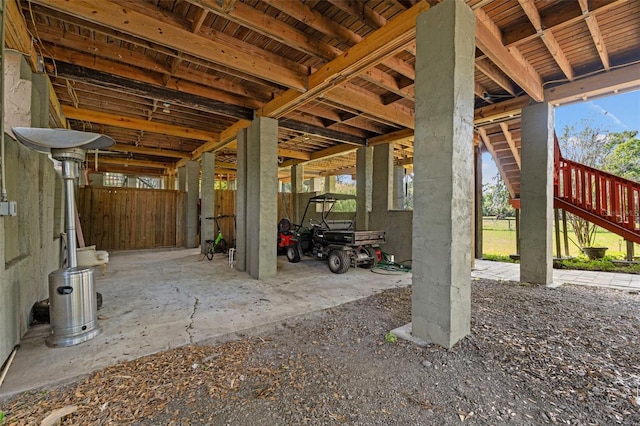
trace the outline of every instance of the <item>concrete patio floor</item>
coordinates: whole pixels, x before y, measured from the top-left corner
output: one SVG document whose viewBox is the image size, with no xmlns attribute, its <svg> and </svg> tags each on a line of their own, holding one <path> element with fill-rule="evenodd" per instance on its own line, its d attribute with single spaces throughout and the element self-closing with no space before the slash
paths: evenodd
<svg viewBox="0 0 640 426">
<path fill-rule="evenodd" d="M 0 398 L 27 390 L 64 383 L 111 365 L 187 344 L 213 342 L 252 328 L 277 324 L 287 319 L 336 306 L 394 287 L 403 287 L 411 284 L 411 274 L 391 275 L 375 274 L 368 270 L 353 267 L 344 275 L 331 274 L 325 262 L 312 260 L 290 265 L 284 256 L 278 258 L 278 278 L 261 281 L 252 279 L 246 274 L 229 267 L 227 258 L 217 254 L 213 261 L 205 260 L 196 248 L 111 253 L 107 272 L 103 277 L 96 268 L 96 289 L 103 294 L 104 304 L 97 314 L 103 333 L 80 345 L 64 348 L 47 348 L 45 338 L 50 332 L 49 324 L 31 327 L 22 340 L 14 361 L 0 390 Z M 640 291 L 640 275 L 619 274 L 598 272 L 553 270 L 555 285 L 574 284 L 607 287 L 624 290 Z M 519 280 L 519 265 L 477 260 L 471 277 L 499 280 Z"/>
<path fill-rule="evenodd" d="M 352 268 L 343 275 L 332 274 L 325 262 L 310 259 L 291 265 L 284 256 L 278 257 L 278 278 L 261 281 L 252 279 L 245 273 L 229 267 L 227 256 L 218 253 L 212 261 L 204 260 L 198 249 L 163 250 L 110 253 L 110 259 L 105 276 L 95 269 L 95 289 L 103 295 L 103 307 L 98 312 L 98 322 L 103 331 L 100 335 L 82 344 L 64 348 L 48 348 L 44 342 L 51 330 L 49 324 L 32 326 L 23 338 L 5 380 L 0 389 L 0 398 L 31 389 L 63 383 L 117 363 L 192 343 L 203 343 L 251 328 L 282 322 L 286 319 L 340 305 L 391 288 L 411 285 L 411 274 L 393 275 L 375 274 L 363 268 Z"/>
</svg>

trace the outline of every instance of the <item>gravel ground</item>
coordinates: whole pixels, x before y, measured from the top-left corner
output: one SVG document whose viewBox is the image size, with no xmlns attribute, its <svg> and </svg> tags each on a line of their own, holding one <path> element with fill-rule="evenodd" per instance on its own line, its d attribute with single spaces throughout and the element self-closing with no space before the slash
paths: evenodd
<svg viewBox="0 0 640 426">
<path fill-rule="evenodd" d="M 449 351 L 434 345 L 422 347 L 384 335 L 390 330 L 410 321 L 411 288 L 395 289 L 355 302 L 211 345 L 187 346 L 103 369 L 79 382 L 53 389 L 30 392 L 0 403 L 8 424 L 37 424 L 53 410 L 74 404 L 78 409 L 63 420 L 62 424 L 95 425 L 175 425 L 200 424 L 231 425 L 350 424 L 354 425 L 497 424 L 640 424 L 640 297 L 638 293 L 570 286 L 552 289 L 501 282 L 479 280 L 472 283 L 472 333 Z"/>
</svg>

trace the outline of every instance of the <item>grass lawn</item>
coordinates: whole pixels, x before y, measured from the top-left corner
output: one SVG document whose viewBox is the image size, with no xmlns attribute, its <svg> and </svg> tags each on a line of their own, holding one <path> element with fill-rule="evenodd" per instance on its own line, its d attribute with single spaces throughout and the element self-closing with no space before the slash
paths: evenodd
<svg viewBox="0 0 640 426">
<path fill-rule="evenodd" d="M 515 219 L 504 219 L 496 220 L 492 217 L 485 217 L 483 220 L 483 253 L 497 255 L 508 255 L 516 253 L 516 244 Z M 607 255 L 610 256 L 623 259 L 626 254 L 626 243 L 621 237 L 606 230 L 599 228 L 596 234 L 596 245 L 601 246 L 608 247 Z M 569 235 L 569 251 L 571 256 L 577 256 L 581 253 L 578 247 L 570 241 L 575 238 L 569 225 L 568 233 Z M 634 251 L 636 256 L 640 256 L 640 245 L 634 243 Z M 561 230 L 560 236 L 561 242 L 562 254 L 565 255 L 564 250 L 564 237 Z M 556 254 L 555 229 L 552 234 L 554 239 L 553 247 L 554 257 Z"/>
</svg>

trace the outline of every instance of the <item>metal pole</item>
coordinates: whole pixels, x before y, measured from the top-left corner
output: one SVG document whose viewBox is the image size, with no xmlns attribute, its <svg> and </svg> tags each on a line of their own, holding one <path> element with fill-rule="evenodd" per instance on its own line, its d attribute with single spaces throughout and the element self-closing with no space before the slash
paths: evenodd
<svg viewBox="0 0 640 426">
<path fill-rule="evenodd" d="M 74 181 L 76 177 L 75 170 L 75 161 L 68 159 L 64 159 L 62 163 L 63 165 L 63 176 L 65 187 L 66 226 L 67 240 L 67 249 L 68 267 L 72 268 L 77 266 L 77 251 L 75 220 L 75 183 Z"/>
</svg>

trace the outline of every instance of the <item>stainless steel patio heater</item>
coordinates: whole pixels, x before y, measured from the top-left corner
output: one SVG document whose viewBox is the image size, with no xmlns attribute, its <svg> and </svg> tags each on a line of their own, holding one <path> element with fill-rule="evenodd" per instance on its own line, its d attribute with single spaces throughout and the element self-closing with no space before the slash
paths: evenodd
<svg viewBox="0 0 640 426">
<path fill-rule="evenodd" d="M 39 152 L 50 153 L 53 158 L 62 162 L 62 172 L 65 188 L 65 225 L 67 236 L 67 251 L 68 267 L 54 271 L 49 274 L 49 293 L 51 333 L 46 340 L 47 347 L 66 347 L 84 342 L 100 334 L 101 330 L 97 322 L 97 305 L 93 271 L 92 267 L 77 267 L 75 216 L 75 181 L 79 164 L 85 160 L 86 150 L 106 148 L 115 144 L 114 140 L 104 135 L 74 130 L 18 127 L 12 129 L 15 136 L 22 144 Z"/>
</svg>

